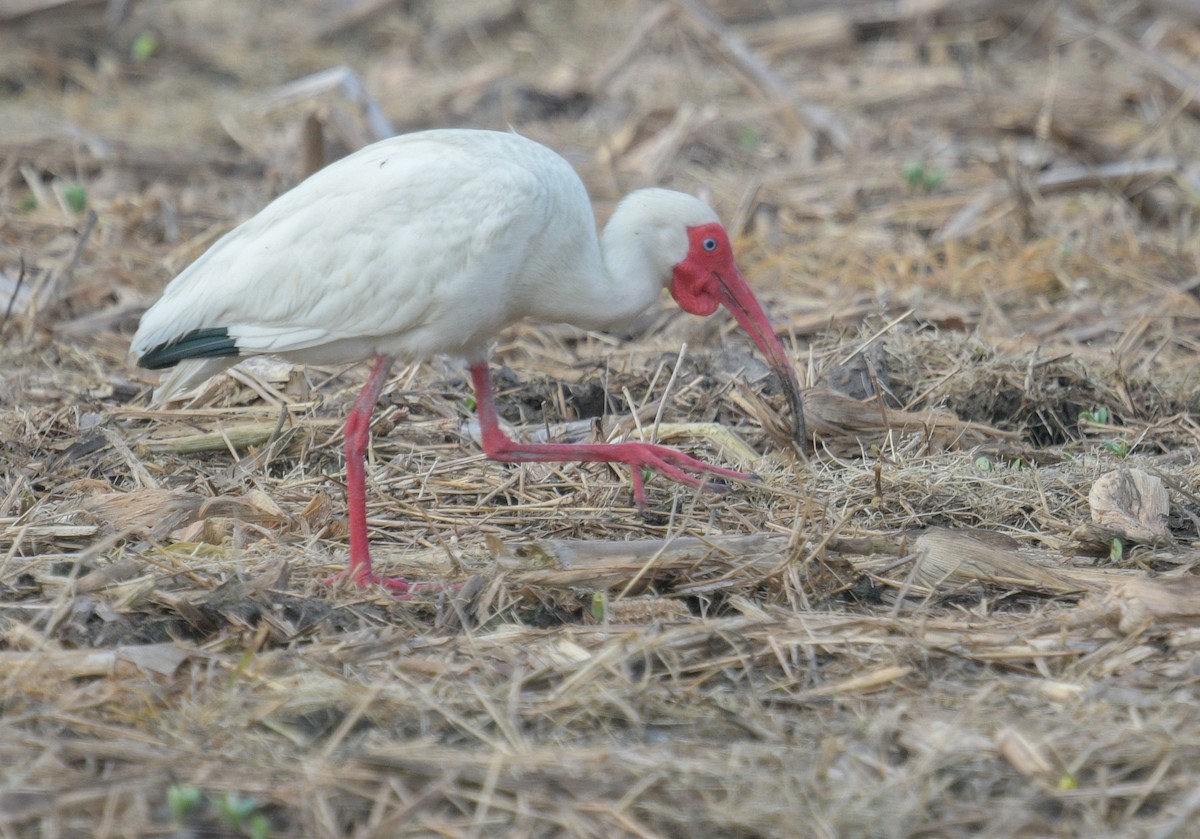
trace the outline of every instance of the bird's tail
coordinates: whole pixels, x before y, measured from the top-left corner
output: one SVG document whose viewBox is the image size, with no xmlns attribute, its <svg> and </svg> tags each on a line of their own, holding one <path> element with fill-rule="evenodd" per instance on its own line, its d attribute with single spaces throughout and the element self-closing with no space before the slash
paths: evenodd
<svg viewBox="0 0 1200 839">
<path fill-rule="evenodd" d="M 152 405 L 161 405 L 181 392 L 201 383 L 210 377 L 234 365 L 241 359 L 235 356 L 231 357 L 191 359 L 184 360 L 177 364 L 155 389 L 152 399 Z"/>
</svg>

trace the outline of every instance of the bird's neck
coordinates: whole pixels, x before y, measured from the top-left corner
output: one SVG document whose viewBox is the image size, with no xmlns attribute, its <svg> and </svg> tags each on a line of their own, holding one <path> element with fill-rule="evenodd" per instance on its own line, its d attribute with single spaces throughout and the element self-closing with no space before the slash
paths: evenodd
<svg viewBox="0 0 1200 839">
<path fill-rule="evenodd" d="M 571 269 L 552 272 L 554 292 L 543 287 L 529 309 L 539 319 L 568 323 L 586 329 L 603 329 L 617 327 L 632 320 L 660 298 L 663 284 L 647 261 L 640 248 L 606 228 L 603 237 L 598 240 L 594 236 L 571 255 Z"/>
<path fill-rule="evenodd" d="M 608 226 L 601 239 L 601 270 L 604 277 L 599 284 L 593 283 L 591 287 L 611 315 L 613 326 L 628 321 L 639 315 L 661 297 L 664 283 L 642 249 L 634 242 L 615 234 Z"/>
</svg>

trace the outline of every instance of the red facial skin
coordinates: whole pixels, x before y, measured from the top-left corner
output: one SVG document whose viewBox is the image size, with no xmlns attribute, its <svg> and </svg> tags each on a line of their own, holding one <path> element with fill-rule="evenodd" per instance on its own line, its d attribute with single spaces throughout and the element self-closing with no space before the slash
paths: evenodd
<svg viewBox="0 0 1200 839">
<path fill-rule="evenodd" d="M 736 267 L 733 251 L 724 228 L 718 222 L 688 228 L 689 248 L 687 256 L 675 266 L 670 291 L 677 304 L 687 312 L 702 316 L 712 315 L 722 304 L 749 334 L 783 384 L 793 415 L 793 438 L 803 451 L 807 444 L 800 388 L 787 354 L 754 295 Z"/>
</svg>

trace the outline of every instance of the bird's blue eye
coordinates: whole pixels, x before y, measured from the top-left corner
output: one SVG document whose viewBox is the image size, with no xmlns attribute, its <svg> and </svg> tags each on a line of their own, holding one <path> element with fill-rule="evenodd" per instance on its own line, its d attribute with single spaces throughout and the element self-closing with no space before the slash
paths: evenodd
<svg viewBox="0 0 1200 839">
<path fill-rule="evenodd" d="M 705 251 L 709 252 L 713 252 L 718 248 L 718 243 L 715 238 L 709 237 L 704 240 L 702 244 Z"/>
</svg>

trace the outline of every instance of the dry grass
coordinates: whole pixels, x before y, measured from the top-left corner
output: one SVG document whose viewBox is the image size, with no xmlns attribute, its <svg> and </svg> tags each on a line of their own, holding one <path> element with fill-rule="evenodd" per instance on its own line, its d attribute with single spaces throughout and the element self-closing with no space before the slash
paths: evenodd
<svg viewBox="0 0 1200 839">
<path fill-rule="evenodd" d="M 106 3 L 9 4 L 0 36 L 0 300 L 5 306 L 0 386 L 0 836 L 392 836 L 1187 836 L 1200 812 L 1200 590 L 1200 409 L 1197 197 L 1200 191 L 1200 20 L 1185 2 L 931 2 L 915 17 L 875 4 L 634 2 L 601 5 L 500 2 L 319 4 L 133 3 L 119 21 L 105 20 Z M 805 464 L 776 444 L 784 404 L 762 363 L 727 320 L 696 321 L 664 305 L 622 336 L 525 325 L 502 337 L 495 359 L 501 411 L 519 435 L 558 439 L 655 433 L 715 461 L 753 468 L 765 481 L 718 496 L 652 481 L 652 517 L 634 511 L 625 475 L 604 465 L 501 465 L 486 461 L 471 438 L 469 388 L 459 369 L 437 362 L 397 370 L 378 410 L 367 481 L 374 556 L 387 572 L 463 584 L 406 601 L 322 584 L 346 559 L 340 421 L 366 371 L 257 363 L 216 379 L 171 411 L 146 409 L 150 379 L 124 358 L 138 315 L 171 275 L 310 168 L 322 144 L 334 155 L 373 136 L 365 100 L 402 131 L 447 124 L 514 128 L 563 150 L 586 178 L 601 217 L 625 189 L 654 182 L 705 192 L 737 234 L 743 268 L 794 347 L 817 451 Z M 345 62 L 361 74 L 365 101 L 349 86 L 312 96 L 280 94 L 279 85 Z M 1096 479 L 1131 468 L 1116 514 L 1100 515 Z M 1153 484 L 1170 502 L 1165 519 L 1129 489 Z"/>
</svg>

